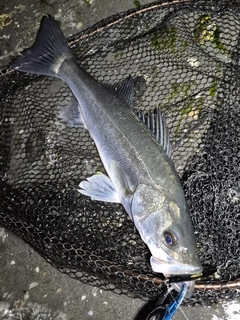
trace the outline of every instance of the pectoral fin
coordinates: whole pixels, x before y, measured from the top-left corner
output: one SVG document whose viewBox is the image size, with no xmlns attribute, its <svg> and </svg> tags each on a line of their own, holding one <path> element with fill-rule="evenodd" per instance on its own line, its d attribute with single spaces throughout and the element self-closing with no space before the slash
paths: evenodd
<svg viewBox="0 0 240 320">
<path fill-rule="evenodd" d="M 117 162 L 113 161 L 110 162 L 111 179 L 115 187 L 115 189 L 121 200 L 121 202 L 129 215 L 131 219 L 133 219 L 132 214 L 132 209 L 131 207 L 133 195 L 135 190 L 136 186 L 130 186 L 126 176 L 124 172 Z"/>
<path fill-rule="evenodd" d="M 117 193 L 123 198 L 128 198 L 126 197 L 132 196 L 132 192 L 130 188 L 129 184 L 125 175 L 123 171 L 119 165 L 118 164 L 118 163 L 112 160 L 110 163 L 111 178 L 114 185 Z"/>
<path fill-rule="evenodd" d="M 92 201 L 93 200 L 116 203 L 120 203 L 120 200 L 112 182 L 111 181 L 106 175 L 102 174 L 96 174 L 85 180 L 80 183 L 79 186 L 82 189 L 78 189 L 79 192 L 84 195 L 91 197 Z"/>
</svg>

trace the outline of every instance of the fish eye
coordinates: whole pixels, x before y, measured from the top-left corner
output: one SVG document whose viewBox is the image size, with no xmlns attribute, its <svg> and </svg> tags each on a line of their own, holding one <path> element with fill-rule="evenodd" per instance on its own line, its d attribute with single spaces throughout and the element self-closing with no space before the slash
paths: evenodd
<svg viewBox="0 0 240 320">
<path fill-rule="evenodd" d="M 166 245 L 170 247 L 174 246 L 178 244 L 178 240 L 176 235 L 173 231 L 169 230 L 165 230 L 167 231 L 164 231 L 163 235 L 164 239 Z"/>
</svg>

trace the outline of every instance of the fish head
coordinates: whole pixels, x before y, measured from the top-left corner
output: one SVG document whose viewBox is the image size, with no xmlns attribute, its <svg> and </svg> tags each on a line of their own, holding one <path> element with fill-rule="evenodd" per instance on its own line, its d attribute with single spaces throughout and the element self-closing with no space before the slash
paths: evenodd
<svg viewBox="0 0 240 320">
<path fill-rule="evenodd" d="M 166 276 L 172 275 L 195 274 L 201 273 L 203 268 L 196 254 L 196 243 L 192 224 L 190 218 L 189 212 L 184 197 L 179 196 L 174 199 L 164 191 L 150 186 L 143 185 L 139 185 L 135 192 L 132 203 L 132 217 L 142 239 L 147 245 L 152 255 L 150 259 L 150 263 L 153 271 L 164 274 Z"/>
</svg>

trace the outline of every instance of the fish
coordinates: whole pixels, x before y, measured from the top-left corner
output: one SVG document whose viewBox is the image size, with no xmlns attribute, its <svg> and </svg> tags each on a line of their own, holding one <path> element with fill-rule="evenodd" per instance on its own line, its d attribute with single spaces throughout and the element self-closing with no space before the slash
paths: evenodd
<svg viewBox="0 0 240 320">
<path fill-rule="evenodd" d="M 68 107 L 62 114 L 62 120 L 87 129 L 95 144 L 107 174 L 96 174 L 79 183 L 80 193 L 94 200 L 116 203 L 121 203 L 132 220 L 142 239 L 148 247 L 151 253 L 150 262 L 153 272 L 160 273 L 165 275 L 194 274 L 201 273 L 202 267 L 196 252 L 196 242 L 194 232 L 182 186 L 170 154 L 170 142 L 166 123 L 159 109 L 155 114 L 145 114 L 141 117 L 136 115 L 133 111 L 131 99 L 133 87 L 133 80 L 130 75 L 123 82 L 111 86 L 102 84 L 97 81 L 80 66 L 73 55 L 62 32 L 54 18 L 49 15 L 44 15 L 35 42 L 32 47 L 23 51 L 19 57 L 12 62 L 12 66 L 16 71 L 59 78 L 69 86 L 76 100 L 72 107 Z M 194 280 L 188 284 L 188 292 L 190 296 L 194 286 Z"/>
</svg>

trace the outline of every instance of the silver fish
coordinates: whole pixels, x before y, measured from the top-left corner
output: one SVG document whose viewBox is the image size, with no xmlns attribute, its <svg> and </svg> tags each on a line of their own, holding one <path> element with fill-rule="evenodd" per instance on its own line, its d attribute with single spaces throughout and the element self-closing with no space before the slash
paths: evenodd
<svg viewBox="0 0 240 320">
<path fill-rule="evenodd" d="M 142 239 L 148 246 L 152 255 L 150 261 L 153 271 L 167 275 L 194 274 L 201 273 L 202 267 L 196 254 L 196 247 L 194 233 L 180 180 L 169 155 L 169 144 L 163 119 L 159 112 L 152 122 L 158 129 L 158 140 L 153 136 L 139 118 L 134 114 L 129 105 L 131 92 L 131 77 L 118 86 L 111 88 L 100 84 L 96 81 L 78 65 L 69 48 L 62 32 L 53 18 L 48 15 L 42 18 L 41 26 L 34 44 L 31 48 L 23 51 L 22 56 L 16 59 L 11 66 L 17 70 L 29 73 L 45 75 L 60 78 L 68 84 L 78 102 L 77 111 L 66 110 L 63 117 L 65 121 L 75 118 L 78 125 L 86 128 L 94 141 L 108 176 L 101 174 L 97 174 L 80 183 L 80 193 L 89 196 L 95 200 L 121 203 L 133 221 Z M 194 282 L 192 281 L 188 289 L 190 295 Z"/>
</svg>

